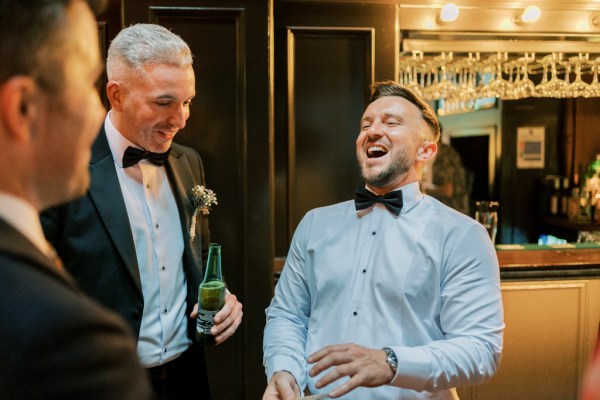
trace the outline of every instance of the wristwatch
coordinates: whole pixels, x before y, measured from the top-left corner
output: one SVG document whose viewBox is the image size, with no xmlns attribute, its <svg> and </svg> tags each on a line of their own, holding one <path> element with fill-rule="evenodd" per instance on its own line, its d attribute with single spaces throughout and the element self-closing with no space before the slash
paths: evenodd
<svg viewBox="0 0 600 400">
<path fill-rule="evenodd" d="M 387 347 L 382 348 L 382 349 L 386 354 L 386 361 L 391 368 L 394 373 L 395 374 L 397 370 L 398 363 L 397 358 L 394 352 L 391 348 Z"/>
</svg>

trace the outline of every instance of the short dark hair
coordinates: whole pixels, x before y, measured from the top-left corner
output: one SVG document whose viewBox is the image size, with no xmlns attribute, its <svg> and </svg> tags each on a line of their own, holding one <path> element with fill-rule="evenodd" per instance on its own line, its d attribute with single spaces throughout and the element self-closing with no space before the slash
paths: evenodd
<svg viewBox="0 0 600 400">
<path fill-rule="evenodd" d="M 371 87 L 371 96 L 369 102 L 370 104 L 380 98 L 388 96 L 395 96 L 404 98 L 416 106 L 421 112 L 423 119 L 427 124 L 431 130 L 431 133 L 435 142 L 439 141 L 440 135 L 440 125 L 432 108 L 412 90 L 394 81 L 389 80 L 374 83 Z"/>
<path fill-rule="evenodd" d="M 4 61 L 0 65 L 0 85 L 14 76 L 24 75 L 33 77 L 40 86 L 52 92 L 61 87 L 64 80 L 63 63 L 64 53 L 60 50 L 65 49 L 67 12 L 72 3 L 80 0 L 0 0 L 0 59 Z M 99 13 L 105 9 L 106 1 L 91 0 L 86 2 L 94 12 Z"/>
</svg>

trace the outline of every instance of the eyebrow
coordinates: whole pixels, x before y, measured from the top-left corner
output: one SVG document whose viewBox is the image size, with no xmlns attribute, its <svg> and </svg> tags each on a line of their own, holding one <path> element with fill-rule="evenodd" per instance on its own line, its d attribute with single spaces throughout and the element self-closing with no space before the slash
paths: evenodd
<svg viewBox="0 0 600 400">
<path fill-rule="evenodd" d="M 157 95 L 156 100 L 171 100 L 176 101 L 177 99 L 177 97 L 173 95 L 169 94 L 162 94 L 158 96 Z M 196 96 L 195 94 L 184 100 L 191 100 Z"/>
<path fill-rule="evenodd" d="M 162 100 L 166 99 L 171 100 L 176 100 L 176 97 L 172 95 L 168 94 L 163 94 L 156 97 L 157 100 Z"/>
<path fill-rule="evenodd" d="M 400 115 L 396 113 L 386 112 L 384 114 L 384 118 L 395 118 L 404 121 L 405 119 Z M 362 124 L 364 121 L 373 119 L 372 117 L 368 116 L 361 118 L 360 123 Z"/>
</svg>

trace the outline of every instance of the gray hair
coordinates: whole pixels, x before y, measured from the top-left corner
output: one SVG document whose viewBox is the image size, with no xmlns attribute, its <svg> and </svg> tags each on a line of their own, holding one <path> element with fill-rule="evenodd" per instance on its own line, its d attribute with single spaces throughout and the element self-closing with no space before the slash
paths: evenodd
<svg viewBox="0 0 600 400">
<path fill-rule="evenodd" d="M 143 68 L 148 65 L 159 64 L 182 66 L 191 65 L 193 61 L 191 50 L 185 41 L 179 36 L 162 26 L 154 24 L 134 24 L 120 31 L 111 43 L 109 48 L 106 68 L 109 81 L 115 79 L 117 75 L 124 73 L 124 69 L 135 70 L 138 74 L 143 75 Z"/>
</svg>

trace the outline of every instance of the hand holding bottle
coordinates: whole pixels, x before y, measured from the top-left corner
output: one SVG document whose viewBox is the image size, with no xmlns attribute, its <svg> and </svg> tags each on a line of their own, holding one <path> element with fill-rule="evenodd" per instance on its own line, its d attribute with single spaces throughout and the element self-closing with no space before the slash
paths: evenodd
<svg viewBox="0 0 600 400">
<path fill-rule="evenodd" d="M 219 344 L 230 338 L 236 331 L 242 321 L 243 313 L 243 305 L 239 302 L 234 294 L 226 293 L 225 300 L 225 304 L 221 310 L 214 316 L 214 325 L 211 329 L 211 333 L 215 338 L 216 344 Z M 192 318 L 197 318 L 198 314 L 198 303 L 196 303 L 190 316 Z"/>
<path fill-rule="evenodd" d="M 209 253 L 203 281 L 199 286 L 198 297 L 198 302 L 194 307 L 191 317 L 193 318 L 197 317 L 196 339 L 201 343 L 208 344 L 214 344 L 221 343 L 233 334 L 241 322 L 242 314 L 242 305 L 237 301 L 237 297 L 227 292 L 222 278 L 221 265 L 221 247 L 217 244 L 211 243 L 209 249 Z"/>
</svg>

